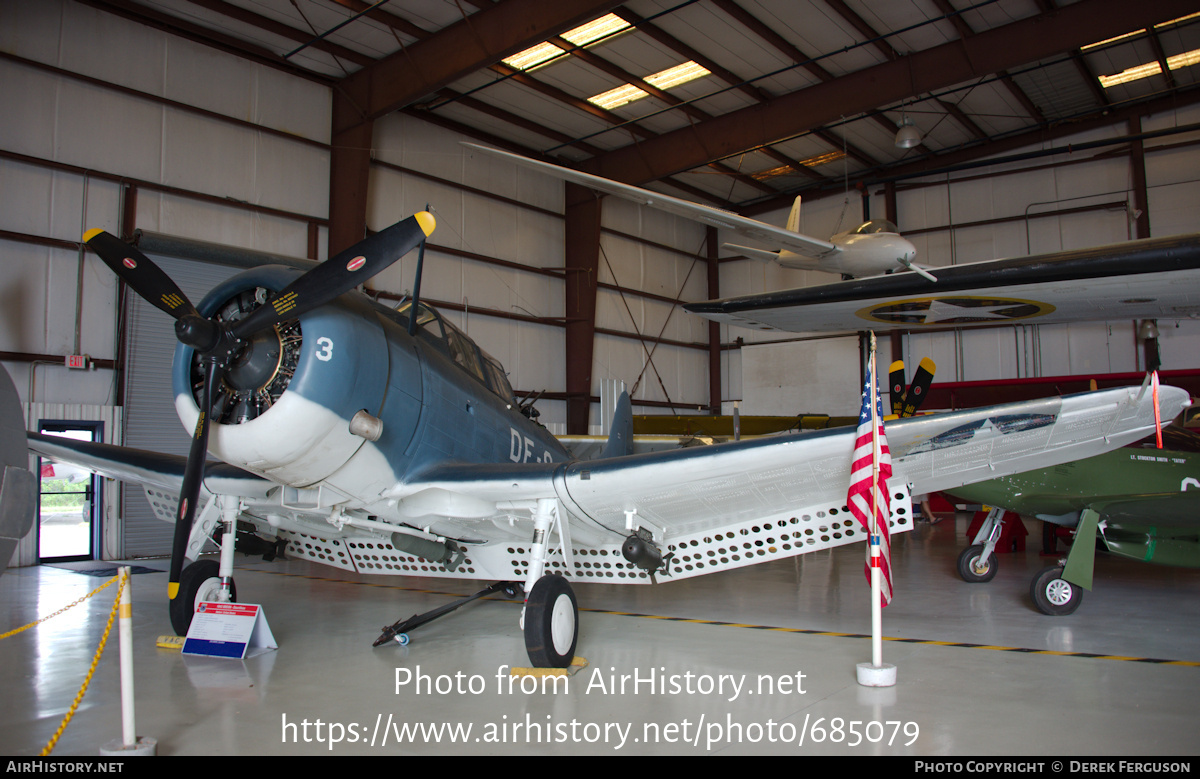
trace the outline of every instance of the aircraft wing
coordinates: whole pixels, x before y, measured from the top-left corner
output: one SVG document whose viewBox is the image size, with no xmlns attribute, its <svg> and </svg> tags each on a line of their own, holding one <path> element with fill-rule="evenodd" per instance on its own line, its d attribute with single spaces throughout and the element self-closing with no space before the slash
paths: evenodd
<svg viewBox="0 0 1200 779">
<path fill-rule="evenodd" d="M 1194 538 L 1200 525 L 1200 491 L 1188 491 L 1124 496 L 1091 503 L 1089 507 L 1096 511 L 1109 527 L 1118 530 L 1134 527 L 1141 529 L 1152 526 L 1157 534 L 1168 536 L 1184 532 Z"/>
<path fill-rule="evenodd" d="M 785 249 L 809 257 L 823 257 L 840 251 L 839 247 L 830 242 L 807 236 L 717 208 L 700 204 L 563 167 L 498 150 L 469 143 L 462 144 L 472 150 L 508 160 L 513 163 L 558 178 L 708 225 L 732 231 L 743 236 L 759 240 L 778 249 Z"/>
<path fill-rule="evenodd" d="M 55 461 L 78 466 L 106 477 L 159 489 L 177 496 L 182 483 L 186 457 L 100 443 L 87 442 L 30 432 L 27 435 L 29 450 Z M 206 466 L 204 484 L 210 493 L 232 494 L 260 498 L 279 485 L 225 463 L 211 462 Z"/>
<path fill-rule="evenodd" d="M 686 310 L 712 320 L 748 328 L 797 332 L 849 332 L 867 329 L 896 329 L 911 330 L 1005 324 L 1045 324 L 1103 319 L 1184 318 L 1200 314 L 1200 234 L 1136 241 L 1088 249 L 936 268 L 936 283 L 909 272 L 684 305 Z"/>
<path fill-rule="evenodd" d="M 856 434 L 854 427 L 754 439 L 703 447 L 582 462 L 483 466 L 445 465 L 436 467 L 394 493 L 401 506 L 411 500 L 450 506 L 449 495 L 479 508 L 480 527 L 495 522 L 488 505 L 515 515 L 531 501 L 557 497 L 570 518 L 566 532 L 574 538 L 576 561 L 587 546 L 615 554 L 632 521 L 681 556 L 695 546 L 698 565 L 680 564 L 673 576 L 690 576 L 866 538 L 844 507 Z M 906 509 L 909 491 L 926 493 L 1097 454 L 1144 437 L 1154 426 L 1151 394 L 1132 387 L 886 422 L 893 464 L 892 495 Z M 1187 393 L 1177 388 L 1161 388 L 1162 415 L 1173 418 L 1188 402 Z M 898 522 L 893 532 L 911 529 L 911 518 Z"/>
</svg>

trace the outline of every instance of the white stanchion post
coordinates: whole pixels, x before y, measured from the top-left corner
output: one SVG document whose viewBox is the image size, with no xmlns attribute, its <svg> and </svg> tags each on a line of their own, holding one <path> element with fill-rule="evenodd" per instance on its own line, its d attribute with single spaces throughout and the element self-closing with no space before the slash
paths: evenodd
<svg viewBox="0 0 1200 779">
<path fill-rule="evenodd" d="M 122 713 L 122 739 L 106 743 L 100 750 L 100 754 L 106 756 L 144 756 L 156 754 L 156 738 L 137 738 L 136 730 L 133 661 L 131 571 L 130 567 L 120 567 L 119 572 L 124 582 L 119 603 L 118 627 L 120 662 Z"/>
</svg>

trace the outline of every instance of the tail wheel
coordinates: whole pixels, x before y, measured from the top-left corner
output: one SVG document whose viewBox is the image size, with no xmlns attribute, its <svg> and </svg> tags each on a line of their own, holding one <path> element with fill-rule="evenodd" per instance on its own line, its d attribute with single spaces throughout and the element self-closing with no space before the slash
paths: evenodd
<svg viewBox="0 0 1200 779">
<path fill-rule="evenodd" d="M 1082 599 L 1082 589 L 1078 586 L 1066 581 L 1061 578 L 1063 570 L 1060 566 L 1052 566 L 1042 570 L 1034 579 L 1031 586 L 1031 596 L 1035 605 L 1042 613 L 1053 616 L 1071 615 L 1079 606 Z"/>
<path fill-rule="evenodd" d="M 986 561 L 982 560 L 984 545 L 972 545 L 963 550 L 957 560 L 957 569 L 960 576 L 964 581 L 971 583 L 980 583 L 987 582 L 994 578 L 998 569 L 998 561 L 994 551 L 989 555 Z"/>
<path fill-rule="evenodd" d="M 525 625 L 524 629 L 527 651 L 533 667 L 562 668 L 568 667 L 573 660 L 578 636 L 578 610 L 575 596 L 569 584 L 563 577 L 556 575 L 547 575 L 538 580 L 533 587 L 526 602 Z"/>
<path fill-rule="evenodd" d="M 179 636 L 186 636 L 197 606 L 200 602 L 217 600 L 221 585 L 218 562 L 211 560 L 201 560 L 184 568 L 180 577 L 180 586 L 175 598 L 169 601 L 169 610 L 172 627 Z M 231 581 L 231 599 L 236 603 L 236 587 Z"/>
</svg>

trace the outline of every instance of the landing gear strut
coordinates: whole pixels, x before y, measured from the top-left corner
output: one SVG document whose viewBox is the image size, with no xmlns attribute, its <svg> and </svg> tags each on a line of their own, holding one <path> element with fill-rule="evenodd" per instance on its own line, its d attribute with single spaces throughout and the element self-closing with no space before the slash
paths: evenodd
<svg viewBox="0 0 1200 779">
<path fill-rule="evenodd" d="M 534 667 L 565 668 L 571 665 L 578 638 L 578 611 L 575 596 L 568 582 L 560 575 L 543 575 L 549 548 L 549 537 L 552 529 L 557 523 L 565 564 L 571 569 L 570 540 L 565 523 L 560 516 L 557 501 L 552 499 L 539 499 L 533 515 L 534 527 L 526 585 L 528 595 L 521 619 L 528 655 Z"/>
</svg>

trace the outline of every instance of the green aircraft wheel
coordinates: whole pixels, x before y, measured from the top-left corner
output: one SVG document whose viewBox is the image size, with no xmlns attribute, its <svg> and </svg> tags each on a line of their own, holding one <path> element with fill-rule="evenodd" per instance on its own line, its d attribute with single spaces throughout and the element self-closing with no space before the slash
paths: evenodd
<svg viewBox="0 0 1200 779">
<path fill-rule="evenodd" d="M 963 550 L 957 561 L 957 569 L 961 578 L 968 583 L 978 583 L 987 582 L 994 578 L 998 569 L 998 561 L 994 551 L 988 557 L 986 562 L 981 563 L 980 559 L 985 545 L 972 545 Z"/>
<path fill-rule="evenodd" d="M 1031 586 L 1031 596 L 1035 605 L 1042 613 L 1053 616 L 1071 615 L 1079 606 L 1082 599 L 1082 589 L 1078 586 L 1061 579 L 1063 569 L 1058 566 L 1052 566 L 1042 570 L 1034 579 Z"/>
<path fill-rule="evenodd" d="M 169 603 L 169 611 L 172 627 L 178 636 L 186 636 L 198 602 L 209 600 L 215 600 L 220 589 L 219 566 L 215 560 L 201 560 L 185 567 L 181 573 L 178 594 Z M 236 602 L 236 587 L 231 581 L 231 593 L 233 601 Z"/>
<path fill-rule="evenodd" d="M 560 575 L 545 575 L 534 584 L 526 601 L 525 623 L 524 630 L 527 652 L 534 667 L 557 668 L 569 667 L 573 659 L 578 636 L 578 610 L 575 596 L 568 582 Z"/>
</svg>

